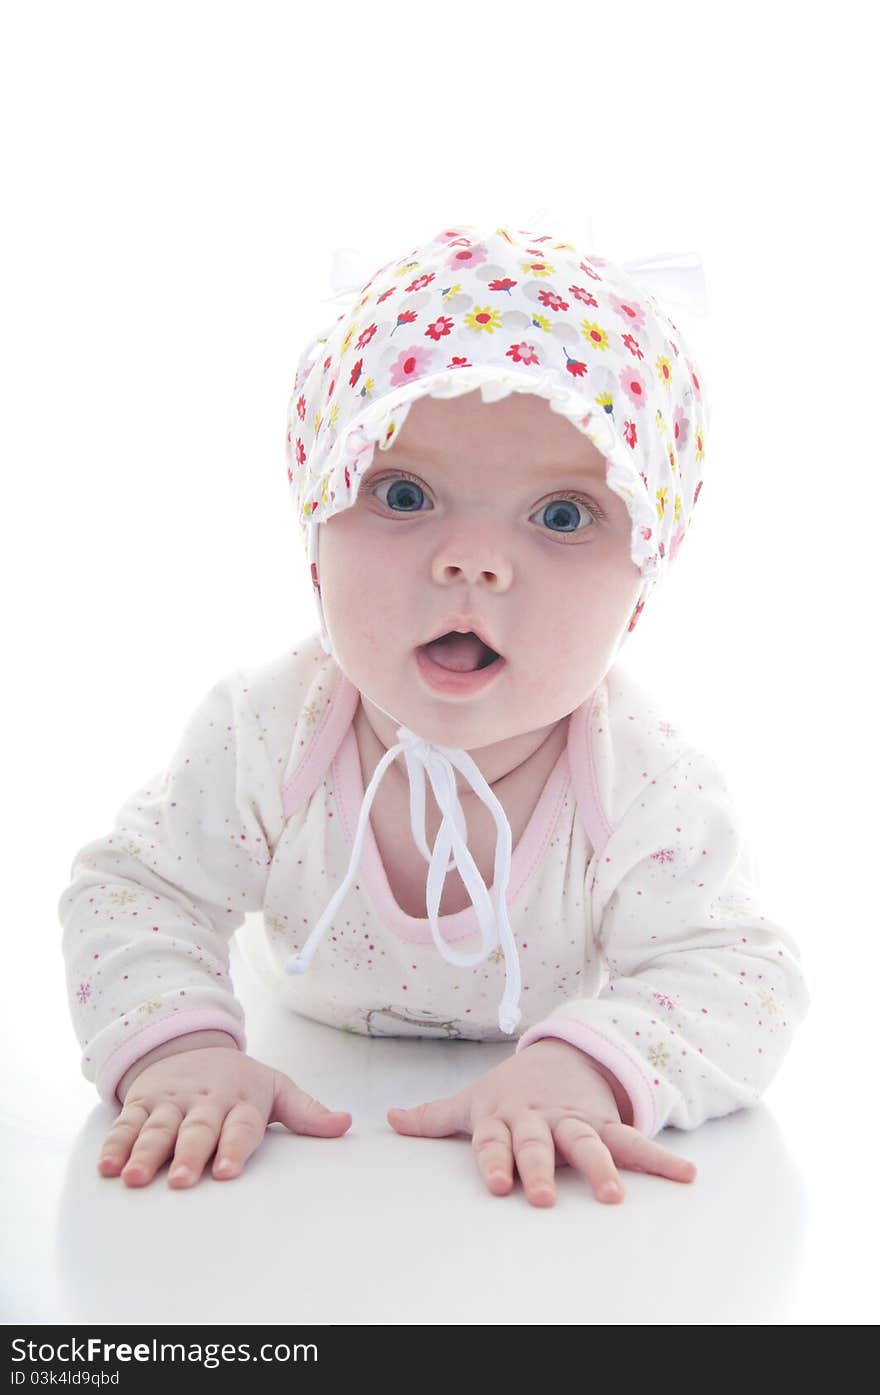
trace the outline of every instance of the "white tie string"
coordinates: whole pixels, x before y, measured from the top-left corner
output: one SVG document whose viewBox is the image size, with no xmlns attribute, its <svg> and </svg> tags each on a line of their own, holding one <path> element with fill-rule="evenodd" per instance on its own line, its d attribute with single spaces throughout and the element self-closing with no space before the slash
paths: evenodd
<svg viewBox="0 0 880 1395">
<path fill-rule="evenodd" d="M 409 777 L 411 826 L 416 845 L 429 865 L 426 892 L 428 916 L 435 946 L 447 963 L 466 968 L 483 962 L 501 944 L 505 960 L 506 981 L 498 1018 L 501 1030 L 511 1035 L 522 1017 L 518 1004 L 521 991 L 520 966 L 506 905 L 512 858 L 512 833 L 504 810 L 473 760 L 463 750 L 434 745 L 402 725 L 397 729 L 398 744 L 388 750 L 377 766 L 363 800 L 348 871 L 302 949 L 285 963 L 286 973 L 304 973 L 311 964 L 319 942 L 355 878 L 360 861 L 370 808 L 384 773 L 399 753 L 403 752 Z M 439 907 L 446 876 L 456 866 L 476 909 L 483 947 L 469 955 L 453 949 L 441 936 L 438 921 Z M 462 772 L 495 819 L 497 830 L 492 898 L 467 846 L 467 825 L 457 792 L 453 766 Z M 425 777 L 427 771 L 442 819 L 433 850 L 428 848 L 426 836 Z"/>
</svg>

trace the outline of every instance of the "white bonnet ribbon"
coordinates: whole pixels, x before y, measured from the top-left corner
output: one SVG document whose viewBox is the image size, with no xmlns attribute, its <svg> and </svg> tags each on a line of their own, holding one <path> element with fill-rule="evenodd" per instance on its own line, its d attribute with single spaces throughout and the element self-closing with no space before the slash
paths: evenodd
<svg viewBox="0 0 880 1395">
<path fill-rule="evenodd" d="M 303 973 L 309 968 L 319 942 L 352 883 L 360 861 L 370 808 L 384 773 L 397 754 L 403 751 L 409 778 L 411 823 L 414 840 L 429 866 L 426 890 L 428 916 L 435 946 L 447 963 L 466 968 L 482 962 L 501 944 L 505 961 L 506 981 L 498 1018 L 502 1032 L 512 1034 L 522 1017 L 518 1004 L 521 991 L 520 965 L 508 915 L 506 899 L 511 867 L 512 835 L 504 810 L 472 759 L 461 749 L 438 746 L 425 741 L 403 725 L 396 732 L 400 742 L 388 750 L 377 766 L 363 800 L 348 872 L 301 950 L 285 962 L 286 973 Z M 457 867 L 478 915 L 483 947 L 471 955 L 455 950 L 441 938 L 437 919 L 443 886 L 448 872 Z M 494 902 L 468 848 L 466 819 L 457 794 L 453 766 L 462 772 L 495 819 L 497 830 L 493 884 Z M 425 816 L 425 770 L 429 776 L 442 819 L 433 850 L 427 847 Z"/>
</svg>

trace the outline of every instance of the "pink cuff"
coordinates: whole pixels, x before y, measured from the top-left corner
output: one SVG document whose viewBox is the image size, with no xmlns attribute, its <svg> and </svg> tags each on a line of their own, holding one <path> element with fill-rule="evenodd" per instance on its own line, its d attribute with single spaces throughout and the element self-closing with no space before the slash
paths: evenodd
<svg viewBox="0 0 880 1395">
<path fill-rule="evenodd" d="M 216 1030 L 225 1032 L 232 1036 L 241 1051 L 247 1046 L 244 1028 L 236 1018 L 215 1009 L 206 1008 L 177 1013 L 144 1026 L 120 1043 L 97 1073 L 96 1086 L 102 1100 L 117 1109 L 121 1105 L 116 1093 L 119 1082 L 133 1064 L 155 1048 L 180 1036 L 197 1031 Z"/>
<path fill-rule="evenodd" d="M 548 1037 L 561 1039 L 582 1050 L 604 1066 L 617 1078 L 628 1094 L 633 1112 L 633 1127 L 650 1139 L 658 1132 L 654 1093 L 640 1057 L 630 1051 L 618 1040 L 607 1035 L 599 1028 L 586 1024 L 560 1010 L 526 1031 L 518 1041 L 515 1054 L 535 1042 Z"/>
</svg>

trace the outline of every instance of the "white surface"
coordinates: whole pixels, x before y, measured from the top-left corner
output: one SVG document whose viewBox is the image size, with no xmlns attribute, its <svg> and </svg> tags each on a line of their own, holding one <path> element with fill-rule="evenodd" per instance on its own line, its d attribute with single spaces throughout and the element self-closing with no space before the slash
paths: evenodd
<svg viewBox="0 0 880 1395">
<path fill-rule="evenodd" d="M 596 1202 L 587 1183 L 568 1166 L 558 1170 L 556 1207 L 532 1208 L 518 1184 L 508 1197 L 491 1197 L 477 1173 L 469 1137 L 422 1139 L 397 1136 L 384 1119 L 385 1109 L 447 1095 L 509 1054 L 506 1044 L 362 1038 L 301 1019 L 270 1003 L 233 945 L 233 977 L 247 1013 L 250 1054 L 285 1070 L 327 1106 L 351 1110 L 354 1124 L 339 1140 L 297 1136 L 274 1124 L 238 1179 L 217 1183 L 207 1170 L 196 1187 L 179 1191 L 167 1187 L 167 1164 L 148 1187 L 135 1189 L 97 1174 L 97 1153 L 115 1115 L 78 1074 L 75 1053 L 61 1021 L 35 1041 L 22 1036 L 21 1055 L 35 1049 L 39 1059 L 8 1079 L 1 1117 L 5 1262 L 0 1320 L 4 1322 L 118 1323 L 625 1324 L 868 1323 L 880 1317 L 871 1258 L 877 1229 L 876 1130 L 864 1136 L 864 1109 L 821 1044 L 834 978 L 818 983 L 815 1010 L 765 1104 L 709 1123 L 690 1133 L 669 1129 L 659 1136 L 667 1148 L 695 1161 L 700 1173 L 690 1185 L 623 1171 L 626 1199 L 615 1207 Z"/>
</svg>

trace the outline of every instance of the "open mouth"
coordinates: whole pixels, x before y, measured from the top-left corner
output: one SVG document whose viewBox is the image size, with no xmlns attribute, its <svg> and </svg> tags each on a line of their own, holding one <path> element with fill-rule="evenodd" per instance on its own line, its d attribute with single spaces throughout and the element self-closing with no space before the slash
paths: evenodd
<svg viewBox="0 0 880 1395">
<path fill-rule="evenodd" d="M 425 645 L 419 646 L 438 666 L 454 672 L 472 672 L 486 668 L 502 656 L 489 647 L 473 631 L 463 634 L 456 631 L 451 631 Z"/>
</svg>

